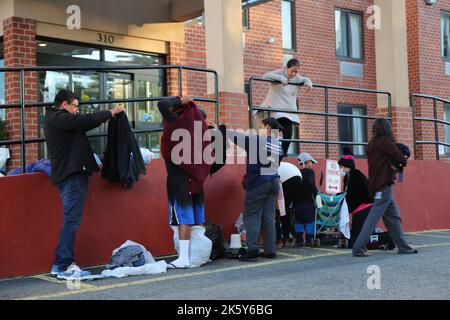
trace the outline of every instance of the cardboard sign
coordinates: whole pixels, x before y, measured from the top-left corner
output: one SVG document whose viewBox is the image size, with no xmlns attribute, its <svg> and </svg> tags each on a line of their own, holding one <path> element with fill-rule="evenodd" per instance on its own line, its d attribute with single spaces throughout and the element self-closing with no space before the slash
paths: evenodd
<svg viewBox="0 0 450 320">
<path fill-rule="evenodd" d="M 340 173 L 340 169 L 337 161 L 333 160 L 327 160 L 326 163 L 326 191 L 324 191 L 328 194 L 336 194 L 341 192 L 342 186 L 342 182 Z"/>
</svg>

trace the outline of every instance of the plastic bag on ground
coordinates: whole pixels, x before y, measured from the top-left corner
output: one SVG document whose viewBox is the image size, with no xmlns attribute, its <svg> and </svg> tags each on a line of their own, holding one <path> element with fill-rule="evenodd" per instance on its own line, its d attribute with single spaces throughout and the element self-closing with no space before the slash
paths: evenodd
<svg viewBox="0 0 450 320">
<path fill-rule="evenodd" d="M 212 249 L 212 241 L 204 235 L 206 230 L 203 226 L 191 226 L 191 234 L 189 246 L 189 250 L 190 268 L 200 267 L 210 261 L 210 257 Z M 171 226 L 174 233 L 173 238 L 175 249 L 179 255 L 179 231 L 177 226 Z"/>
<path fill-rule="evenodd" d="M 112 255 L 116 254 L 119 250 L 125 247 L 133 245 L 137 245 L 141 247 L 143 251 L 143 254 L 145 259 L 145 263 L 155 263 L 155 261 L 153 257 L 149 251 L 142 245 L 138 243 L 134 242 L 130 240 L 128 240 L 125 242 L 119 247 L 113 250 L 113 251 Z"/>
<path fill-rule="evenodd" d="M 102 277 L 109 277 L 122 278 L 128 276 L 146 275 L 166 273 L 167 269 L 167 265 L 165 261 L 157 261 L 159 262 L 149 263 L 139 267 L 122 267 L 111 270 L 107 269 L 102 272 Z"/>
</svg>

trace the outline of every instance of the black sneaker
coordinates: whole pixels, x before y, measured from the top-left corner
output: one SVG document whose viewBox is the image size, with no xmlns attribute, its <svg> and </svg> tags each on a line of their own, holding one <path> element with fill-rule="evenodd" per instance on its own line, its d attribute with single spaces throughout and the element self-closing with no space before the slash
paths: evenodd
<svg viewBox="0 0 450 320">
<path fill-rule="evenodd" d="M 256 261 L 257 258 L 259 258 L 259 250 L 252 250 L 250 251 L 246 251 L 241 254 L 239 258 L 240 261 L 244 261 L 251 262 Z"/>
</svg>

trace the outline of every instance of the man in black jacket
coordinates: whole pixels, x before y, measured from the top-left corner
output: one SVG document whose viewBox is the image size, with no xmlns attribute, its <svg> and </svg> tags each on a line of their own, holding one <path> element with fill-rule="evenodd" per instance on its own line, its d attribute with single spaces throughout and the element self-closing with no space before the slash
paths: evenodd
<svg viewBox="0 0 450 320">
<path fill-rule="evenodd" d="M 75 276 L 81 278 L 89 276 L 89 272 L 81 270 L 75 263 L 74 248 L 76 234 L 81 221 L 88 185 L 88 176 L 99 169 L 94 157 L 86 132 L 97 127 L 114 116 L 124 111 L 123 107 L 116 107 L 111 110 L 102 111 L 84 115 L 79 115 L 78 100 L 73 92 L 66 90 L 61 90 L 55 97 L 54 107 L 47 107 L 44 120 L 44 132 L 47 144 L 48 152 L 51 163 L 51 180 L 61 195 L 64 213 L 64 220 L 55 254 L 55 260 L 50 273 L 58 278 L 65 279 Z"/>
</svg>

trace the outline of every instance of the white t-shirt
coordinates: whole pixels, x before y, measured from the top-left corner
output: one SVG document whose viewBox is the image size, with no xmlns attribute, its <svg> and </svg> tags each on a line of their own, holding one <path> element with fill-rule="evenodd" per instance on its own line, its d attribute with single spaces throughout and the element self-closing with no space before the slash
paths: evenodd
<svg viewBox="0 0 450 320">
<path fill-rule="evenodd" d="M 279 173 L 281 183 L 285 182 L 286 181 L 295 176 L 300 176 L 302 179 L 302 175 L 299 168 L 293 164 L 288 162 L 281 162 L 279 167 L 278 170 L 278 175 Z"/>
</svg>

